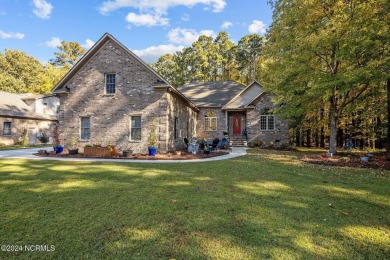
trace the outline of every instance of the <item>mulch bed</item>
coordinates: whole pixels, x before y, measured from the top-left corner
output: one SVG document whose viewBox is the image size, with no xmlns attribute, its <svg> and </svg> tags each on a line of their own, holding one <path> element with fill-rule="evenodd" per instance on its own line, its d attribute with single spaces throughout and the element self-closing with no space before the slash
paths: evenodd
<svg viewBox="0 0 390 260">
<path fill-rule="evenodd" d="M 361 155 L 349 155 L 343 156 L 337 155 L 327 158 L 323 158 L 322 155 L 305 155 L 299 159 L 307 163 L 317 164 L 331 166 L 347 167 L 364 168 L 368 168 L 377 169 L 390 170 L 390 161 L 380 161 L 379 157 L 375 157 L 369 158 L 369 162 L 364 162 L 360 159 Z"/>
<path fill-rule="evenodd" d="M 182 151 L 180 155 L 171 153 L 172 154 L 157 154 L 153 157 L 146 154 L 135 154 L 128 157 L 123 157 L 122 153 L 118 152 L 118 156 L 108 157 L 103 158 L 101 157 L 97 157 L 85 156 L 81 153 L 74 155 L 69 155 L 67 151 L 61 154 L 56 154 L 52 151 L 48 152 L 49 154 L 44 153 L 43 150 L 38 153 L 34 154 L 34 155 L 42 157 L 68 158 L 88 158 L 111 159 L 126 159 L 149 160 L 181 160 L 202 159 L 215 157 L 228 154 L 228 152 L 220 151 L 212 151 L 209 155 L 205 155 L 202 150 L 198 154 L 194 154 Z"/>
</svg>

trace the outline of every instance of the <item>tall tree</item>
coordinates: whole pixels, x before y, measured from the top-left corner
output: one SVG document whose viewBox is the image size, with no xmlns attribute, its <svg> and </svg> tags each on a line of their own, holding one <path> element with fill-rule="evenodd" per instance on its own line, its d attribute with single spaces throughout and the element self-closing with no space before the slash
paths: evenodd
<svg viewBox="0 0 390 260">
<path fill-rule="evenodd" d="M 274 9 L 274 19 L 269 32 L 267 46 L 267 54 L 270 59 L 268 70 L 271 80 L 269 84 L 275 92 L 282 96 L 287 104 L 284 108 L 289 109 L 293 105 L 298 103 L 306 109 L 312 109 L 319 100 L 325 102 L 329 108 L 330 152 L 336 152 L 337 129 L 339 120 L 344 108 L 361 96 L 366 94 L 370 88 L 377 86 L 377 82 L 385 80 L 388 73 L 388 44 L 389 40 L 388 15 L 382 10 L 388 8 L 385 0 L 335 0 L 327 1 L 315 0 L 311 1 L 299 0 L 276 0 L 271 2 Z"/>
<path fill-rule="evenodd" d="M 86 51 L 79 43 L 75 42 L 70 42 L 62 41 L 60 46 L 57 48 L 61 51 L 54 53 L 56 57 L 55 58 L 50 60 L 50 63 L 58 67 L 65 67 L 69 69 L 71 67 L 86 53 Z"/>
<path fill-rule="evenodd" d="M 238 44 L 236 47 L 236 58 L 239 65 L 239 69 L 243 75 L 242 76 L 244 79 L 244 83 L 248 84 L 256 78 L 256 70 L 259 57 L 262 50 L 264 39 L 260 35 L 256 34 L 252 34 L 245 36 L 239 40 Z"/>
<path fill-rule="evenodd" d="M 33 93 L 44 93 L 44 91 L 40 90 L 40 83 L 39 75 L 44 73 L 44 69 L 42 65 L 38 60 L 33 57 L 28 55 L 24 52 L 16 50 L 11 50 L 5 49 L 4 54 L 0 52 L 0 89 L 10 92 L 17 93 L 24 93 L 28 92 Z"/>
<path fill-rule="evenodd" d="M 236 68 L 237 65 L 235 59 L 234 47 L 235 45 L 230 39 L 228 33 L 224 31 L 223 31 L 218 34 L 218 35 L 214 41 L 218 48 L 218 52 L 221 57 L 221 63 L 220 61 L 221 66 L 220 70 L 221 76 L 221 80 L 231 80 L 234 72 L 233 72 Z"/>
</svg>

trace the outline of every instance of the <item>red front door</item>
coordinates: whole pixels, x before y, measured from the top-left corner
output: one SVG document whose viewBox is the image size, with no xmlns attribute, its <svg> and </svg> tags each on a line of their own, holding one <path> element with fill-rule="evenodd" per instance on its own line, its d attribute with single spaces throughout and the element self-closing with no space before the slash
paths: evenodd
<svg viewBox="0 0 390 260">
<path fill-rule="evenodd" d="M 239 115 L 234 115 L 233 118 L 233 135 L 241 135 L 241 116 Z"/>
</svg>

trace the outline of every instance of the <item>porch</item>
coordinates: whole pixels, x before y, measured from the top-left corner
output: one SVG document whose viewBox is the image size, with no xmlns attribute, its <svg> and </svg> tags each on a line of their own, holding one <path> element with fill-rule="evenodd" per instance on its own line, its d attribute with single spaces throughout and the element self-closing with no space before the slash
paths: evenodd
<svg viewBox="0 0 390 260">
<path fill-rule="evenodd" d="M 226 111 L 227 119 L 227 130 L 228 128 L 229 141 L 233 142 L 232 146 L 244 146 L 244 141 L 247 141 L 246 129 L 247 129 L 246 111 Z"/>
</svg>

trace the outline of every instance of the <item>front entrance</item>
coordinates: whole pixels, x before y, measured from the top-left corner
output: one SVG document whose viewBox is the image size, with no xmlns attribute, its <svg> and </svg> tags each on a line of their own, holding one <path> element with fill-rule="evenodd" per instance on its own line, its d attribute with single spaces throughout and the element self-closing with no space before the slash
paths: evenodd
<svg viewBox="0 0 390 260">
<path fill-rule="evenodd" d="M 228 128 L 229 136 L 241 136 L 243 132 L 246 128 L 246 116 L 245 112 L 239 111 L 229 111 L 228 114 Z"/>
<path fill-rule="evenodd" d="M 233 135 L 241 135 L 241 122 L 242 118 L 241 115 L 237 114 L 233 116 Z"/>
</svg>

